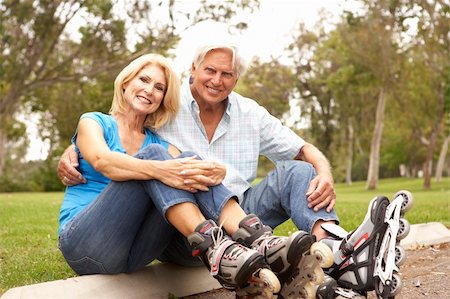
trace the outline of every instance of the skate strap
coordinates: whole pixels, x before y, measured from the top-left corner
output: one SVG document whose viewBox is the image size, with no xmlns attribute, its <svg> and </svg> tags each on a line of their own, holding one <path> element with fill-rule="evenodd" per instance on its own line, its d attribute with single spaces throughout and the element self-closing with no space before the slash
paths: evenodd
<svg viewBox="0 0 450 299">
<path fill-rule="evenodd" d="M 211 268 L 210 272 L 212 276 L 214 276 L 218 275 L 219 271 L 220 265 L 221 260 L 227 248 L 237 243 L 228 239 L 224 239 L 219 243 L 221 244 L 216 244 L 214 247 L 214 251 L 210 259 Z"/>
<path fill-rule="evenodd" d="M 321 224 L 322 229 L 323 229 L 327 232 L 333 237 L 340 239 L 344 239 L 348 234 L 348 232 L 344 229 L 338 225 L 330 223 L 323 223 L 325 224 Z"/>
<path fill-rule="evenodd" d="M 232 239 L 241 244 L 243 244 L 246 246 L 251 246 L 255 245 L 253 243 L 261 237 L 264 236 L 271 236 L 272 234 L 272 229 L 268 226 L 263 225 L 259 227 L 256 229 L 249 225 L 243 225 L 232 235 Z"/>
<path fill-rule="evenodd" d="M 206 236 L 206 237 L 203 242 L 200 243 L 193 247 L 192 251 L 192 255 L 193 257 L 197 257 L 204 253 L 208 250 L 208 248 L 212 247 L 214 244 L 213 240 L 210 236 Z"/>
</svg>

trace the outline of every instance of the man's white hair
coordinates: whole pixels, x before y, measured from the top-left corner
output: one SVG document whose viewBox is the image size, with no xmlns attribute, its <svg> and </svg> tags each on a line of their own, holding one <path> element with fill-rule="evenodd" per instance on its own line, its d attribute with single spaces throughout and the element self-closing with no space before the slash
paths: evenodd
<svg viewBox="0 0 450 299">
<path fill-rule="evenodd" d="M 237 46 L 233 44 L 229 43 L 219 43 L 215 44 L 211 44 L 200 46 L 196 51 L 194 55 L 193 62 L 192 62 L 195 68 L 198 68 L 200 64 L 204 61 L 205 57 L 210 51 L 217 50 L 229 50 L 232 54 L 233 71 L 237 72 L 236 73 L 238 78 L 246 72 L 247 68 L 247 63 L 243 57 L 241 56 Z"/>
</svg>

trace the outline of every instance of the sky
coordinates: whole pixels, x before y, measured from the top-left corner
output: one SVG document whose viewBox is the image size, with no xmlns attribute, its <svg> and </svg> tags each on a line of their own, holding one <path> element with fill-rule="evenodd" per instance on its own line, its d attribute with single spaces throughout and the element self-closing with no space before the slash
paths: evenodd
<svg viewBox="0 0 450 299">
<path fill-rule="evenodd" d="M 257 56 L 263 61 L 272 57 L 280 57 L 292 39 L 290 32 L 302 22 L 310 29 L 317 22 L 319 10 L 324 9 L 329 11 L 336 20 L 344 8 L 355 6 L 354 1 L 345 0 L 261 0 L 260 10 L 247 17 L 248 28 L 242 35 L 230 36 L 226 24 L 215 23 L 211 21 L 200 23 L 183 32 L 181 40 L 175 52 L 174 67 L 179 74 L 189 69 L 195 49 L 205 41 L 231 41 L 239 45 L 245 58 L 249 60 Z M 27 132 L 30 137 L 31 144 L 25 159 L 31 160 L 46 159 L 48 146 L 38 139 L 36 126 L 33 122 L 38 118 L 31 117 L 27 125 Z M 188 2 L 193 0 L 182 0 Z"/>
<path fill-rule="evenodd" d="M 279 57 L 292 40 L 291 33 L 302 21 L 309 29 L 317 22 L 319 11 L 324 9 L 330 12 L 336 20 L 344 8 L 355 6 L 355 1 L 343 0 L 261 0 L 260 10 L 248 17 L 247 21 L 249 25 L 248 29 L 240 36 L 229 36 L 227 29 L 227 25 L 212 22 L 203 22 L 188 30 L 184 33 L 176 51 L 176 57 L 174 64 L 177 70 L 182 71 L 189 69 L 192 57 L 196 47 L 206 40 L 211 41 L 221 41 L 225 40 L 232 41 L 239 45 L 245 57 L 249 60 L 255 56 L 259 57 L 263 60 L 271 58 L 269 56 Z"/>
</svg>

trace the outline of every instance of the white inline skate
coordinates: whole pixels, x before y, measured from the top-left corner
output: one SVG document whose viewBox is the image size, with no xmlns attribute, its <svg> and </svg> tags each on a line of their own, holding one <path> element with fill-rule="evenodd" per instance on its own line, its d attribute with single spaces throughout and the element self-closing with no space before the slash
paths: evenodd
<svg viewBox="0 0 450 299">
<path fill-rule="evenodd" d="M 273 298 L 273 294 L 279 292 L 281 288 L 279 280 L 266 263 L 265 258 L 257 251 L 243 246 L 224 234 L 223 230 L 216 225 L 212 220 L 206 220 L 197 227 L 194 233 L 188 236 L 188 240 L 192 248 L 192 255 L 200 257 L 210 271 L 211 275 L 219 281 L 224 288 L 236 291 L 237 298 Z"/>
<path fill-rule="evenodd" d="M 322 268 L 329 268 L 333 263 L 333 255 L 329 247 L 322 243 L 315 242 L 315 237 L 303 231 L 298 231 L 287 237 L 273 235 L 271 228 L 264 225 L 256 215 L 250 214 L 241 221 L 239 225 L 239 229 L 232 236 L 234 240 L 244 245 L 257 251 L 263 256 L 273 272 L 277 275 L 282 285 L 281 291 L 278 295 L 278 299 L 289 298 L 295 299 L 300 298 L 314 299 L 316 296 L 316 291 L 317 285 L 321 284 L 324 278 L 324 273 Z"/>
<path fill-rule="evenodd" d="M 334 253 L 334 264 L 326 272 L 337 282 L 337 286 L 333 283 L 331 278 L 318 288 L 318 298 L 365 298 L 367 291 L 375 291 L 378 298 L 393 298 L 399 293 L 402 286 L 398 268 L 406 261 L 406 252 L 399 244 L 400 240 L 406 237 L 409 232 L 410 226 L 408 221 L 401 216 L 412 207 L 413 197 L 409 191 L 399 191 L 395 195 L 391 204 L 385 196 L 378 196 L 372 199 L 369 205 L 367 213 L 361 225 L 354 231 L 349 234 L 339 226 L 330 224 L 322 225 L 325 230 L 330 233 L 331 237 L 321 241 L 329 246 Z"/>
</svg>

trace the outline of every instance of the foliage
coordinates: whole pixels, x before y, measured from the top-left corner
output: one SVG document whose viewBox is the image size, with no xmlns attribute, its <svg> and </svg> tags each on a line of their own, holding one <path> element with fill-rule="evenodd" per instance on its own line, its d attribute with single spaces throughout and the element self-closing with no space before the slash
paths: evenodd
<svg viewBox="0 0 450 299">
<path fill-rule="evenodd" d="M 340 21 L 330 33 L 325 31 L 326 17 L 322 18 L 313 29 L 307 30 L 301 23 L 295 34 L 295 39 L 288 49 L 294 64 L 297 80 L 296 86 L 301 96 L 300 104 L 303 116 L 310 122 L 308 135 L 331 160 L 337 181 L 345 180 L 350 184 L 352 178 L 363 179 L 368 172 L 368 186 L 374 186 L 378 177 L 398 176 L 400 164 L 406 165 L 409 174 L 415 175 L 424 163 L 424 187 L 429 186 L 431 163 L 437 156 L 437 144 L 443 142 L 449 127 L 445 120 L 448 115 L 445 103 L 450 102 L 449 87 L 449 62 L 448 29 L 449 5 L 444 1 L 368 1 L 361 1 L 364 9 L 357 12 L 344 12 Z"/>
<path fill-rule="evenodd" d="M 199 22 L 206 20 L 229 21 L 239 12 L 251 12 L 259 6 L 258 0 L 245 1 L 238 3 L 231 1 L 211 3 L 206 1 L 194 4 L 191 12 L 186 16 L 182 2 L 169 0 L 154 2 L 143 0 L 123 1 L 95 0 L 23 1 L 4 0 L 0 4 L 0 17 L 2 21 L 0 29 L 0 64 L 0 89 L 1 93 L 0 112 L 0 176 L 2 174 L 8 154 L 7 149 L 10 136 L 8 123 L 16 123 L 23 106 L 30 104 L 33 111 L 41 113 L 41 135 L 51 143 L 50 156 L 61 151 L 61 147 L 65 147 L 73 133 L 78 118 L 82 111 L 100 108 L 104 111 L 107 103 L 111 98 L 111 85 L 116 74 L 130 60 L 147 52 L 152 52 L 170 56 L 170 52 L 178 44 L 180 32 Z M 245 24 L 240 21 L 230 21 L 230 27 L 245 28 Z"/>
<path fill-rule="evenodd" d="M 273 60 L 263 63 L 257 57 L 252 63 L 244 76 L 240 78 L 236 87 L 236 91 L 244 96 L 254 99 L 262 106 L 266 108 L 272 115 L 278 118 L 282 118 L 290 108 L 290 101 L 293 97 L 293 83 L 295 79 L 291 69 L 276 60 Z"/>
<path fill-rule="evenodd" d="M 57 160 L 53 159 L 48 159 L 44 161 L 29 161 L 25 163 L 20 163 L 16 161 L 7 161 L 8 170 L 0 177 L 0 192 L 16 192 L 47 191 L 60 191 L 64 190 L 64 187 L 57 177 Z M 9 167 L 9 165 L 13 165 L 13 167 Z"/>
</svg>

